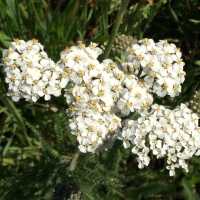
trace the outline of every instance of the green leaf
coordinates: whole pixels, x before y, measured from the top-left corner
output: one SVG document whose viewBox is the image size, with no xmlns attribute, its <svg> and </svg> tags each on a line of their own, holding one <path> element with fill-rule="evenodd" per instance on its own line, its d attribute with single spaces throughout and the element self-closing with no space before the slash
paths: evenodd
<svg viewBox="0 0 200 200">
<path fill-rule="evenodd" d="M 185 178 L 183 178 L 182 183 L 183 188 L 184 187 L 186 194 L 188 198 L 188 200 L 199 200 L 200 199 L 197 193 L 193 192 L 195 191 L 192 187 L 188 180 Z"/>
<path fill-rule="evenodd" d="M 18 8 L 17 6 L 18 4 L 13 0 L 8 0 L 6 1 L 7 5 L 7 18 L 9 18 L 9 23 L 11 23 L 13 27 L 14 26 L 17 30 L 17 31 L 21 31 L 20 26 L 20 22 L 18 21 L 20 21 L 17 9 Z"/>
<path fill-rule="evenodd" d="M 195 63 L 193 64 L 200 65 L 200 60 L 197 60 L 193 62 Z"/>
<path fill-rule="evenodd" d="M 5 156 L 8 151 L 11 144 L 13 140 L 13 135 L 8 141 L 3 151 L 2 155 Z"/>
<path fill-rule="evenodd" d="M 7 48 L 10 46 L 12 40 L 13 39 L 8 36 L 2 31 L 0 31 L 0 41 L 6 49 Z"/>
<path fill-rule="evenodd" d="M 15 165 L 14 159 L 10 158 L 4 158 L 2 159 L 3 165 Z"/>
<path fill-rule="evenodd" d="M 200 182 L 200 177 L 195 177 L 193 178 L 188 182 L 192 185 Z"/>
<path fill-rule="evenodd" d="M 62 14 L 66 16 L 67 13 L 67 17 L 65 17 L 65 25 L 68 26 L 64 28 L 69 28 L 73 25 L 76 18 L 75 16 L 77 11 L 79 7 L 80 1 L 78 0 L 71 0 L 67 7 L 66 8 L 64 13 Z"/>
<path fill-rule="evenodd" d="M 13 102 L 8 98 L 2 90 L 3 89 L 3 85 L 0 85 L 0 99 L 9 110 L 12 115 L 16 120 L 18 123 L 18 124 L 21 128 L 27 141 L 30 146 L 32 146 L 31 142 L 27 134 L 26 128 L 22 118 L 20 114 L 18 109 L 14 106 Z"/>
<path fill-rule="evenodd" d="M 199 24 L 200 22 L 199 20 L 191 19 L 189 21 L 195 24 Z"/>
<path fill-rule="evenodd" d="M 8 6 L 8 10 L 10 14 L 10 15 L 13 19 L 17 19 L 18 16 L 17 15 L 15 4 L 15 1 L 13 0 L 6 0 L 7 6 Z"/>
</svg>

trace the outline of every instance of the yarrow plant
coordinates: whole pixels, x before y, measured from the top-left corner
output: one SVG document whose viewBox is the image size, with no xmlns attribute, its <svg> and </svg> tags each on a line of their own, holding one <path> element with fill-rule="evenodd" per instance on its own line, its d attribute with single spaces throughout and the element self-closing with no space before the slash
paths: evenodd
<svg viewBox="0 0 200 200">
<path fill-rule="evenodd" d="M 122 140 L 124 148 L 128 148 L 132 146 L 132 152 L 137 155 L 138 167 L 142 168 L 149 165 L 151 152 L 157 159 L 165 157 L 170 176 L 175 176 L 175 168 L 183 168 L 188 173 L 188 167 L 186 161 L 194 155 L 200 155 L 200 129 L 198 125 L 198 116 L 191 111 L 184 103 L 178 106 L 173 110 L 167 109 L 163 106 L 155 103 L 153 96 L 163 97 L 167 95 L 171 97 L 179 96 L 181 89 L 181 85 L 185 79 L 185 73 L 183 69 L 184 64 L 180 50 L 174 45 L 162 40 L 156 43 L 151 39 L 147 39 L 139 40 L 137 44 L 132 44 L 125 52 L 126 63 L 116 63 L 108 58 L 99 63 L 98 56 L 103 53 L 96 43 L 90 43 L 88 47 L 80 41 L 77 46 L 68 47 L 61 52 L 59 61 L 55 63 L 49 58 L 42 45 L 35 39 L 26 42 L 22 40 L 15 39 L 9 48 L 3 51 L 3 67 L 6 74 L 6 81 L 9 85 L 7 95 L 11 97 L 14 102 L 18 101 L 22 98 L 29 102 L 35 102 L 41 97 L 48 101 L 52 95 L 57 97 L 62 95 L 62 90 L 68 106 L 65 113 L 70 117 L 69 124 L 72 134 L 75 135 L 79 144 L 79 150 L 84 153 L 101 151 L 110 149 L 117 139 Z M 129 118 L 133 113 L 140 117 L 135 120 Z"/>
</svg>

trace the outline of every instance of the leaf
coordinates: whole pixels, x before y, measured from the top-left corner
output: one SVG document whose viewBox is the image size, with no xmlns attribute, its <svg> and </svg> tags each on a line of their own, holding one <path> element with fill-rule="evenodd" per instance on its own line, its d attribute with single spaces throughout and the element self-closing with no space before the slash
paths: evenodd
<svg viewBox="0 0 200 200">
<path fill-rule="evenodd" d="M 195 63 L 193 64 L 200 65 L 200 60 L 197 60 L 193 62 Z"/>
<path fill-rule="evenodd" d="M 179 20 L 177 16 L 175 11 L 174 11 L 170 5 L 169 3 L 169 9 L 174 19 L 178 24 Z"/>
<path fill-rule="evenodd" d="M 10 158 L 4 158 L 2 159 L 3 165 L 15 165 L 14 159 Z"/>
<path fill-rule="evenodd" d="M 19 4 L 19 8 L 22 18 L 27 19 L 28 18 L 28 14 L 25 8 L 22 4 Z"/>
<path fill-rule="evenodd" d="M 199 20 L 191 19 L 189 21 L 195 24 L 199 24 L 200 22 Z"/>
<path fill-rule="evenodd" d="M 64 13 L 62 13 L 66 16 L 67 13 L 67 17 L 65 17 L 65 24 L 67 27 L 65 28 L 69 28 L 73 25 L 76 18 L 75 15 L 78 9 L 80 2 L 79 0 L 71 0 L 67 7 L 66 8 Z"/>
<path fill-rule="evenodd" d="M 198 194 L 194 192 L 194 190 L 188 180 L 185 179 L 187 178 L 183 178 L 182 182 L 182 186 L 183 186 L 188 197 L 188 200 L 199 200 L 200 199 Z"/>
<path fill-rule="evenodd" d="M 7 18 L 8 16 L 11 24 L 12 22 L 13 27 L 14 25 L 15 27 L 19 32 L 20 30 L 19 24 L 20 26 L 19 20 L 19 16 L 17 10 L 17 6 L 16 8 L 17 2 L 16 4 L 14 0 L 8 0 L 6 1 L 7 5 Z"/>
<path fill-rule="evenodd" d="M 18 16 L 17 15 L 15 4 L 14 0 L 6 0 L 6 1 L 10 15 L 13 19 L 17 19 Z"/>
<path fill-rule="evenodd" d="M 200 177 L 195 177 L 193 178 L 188 182 L 192 185 L 200 182 Z"/>
<path fill-rule="evenodd" d="M 0 41 L 6 49 L 7 48 L 10 46 L 12 40 L 13 39 L 8 36 L 2 31 L 0 31 Z"/>
<path fill-rule="evenodd" d="M 5 156 L 8 151 L 11 144 L 13 140 L 13 135 L 8 141 L 3 151 L 2 155 Z"/>
<path fill-rule="evenodd" d="M 28 136 L 27 133 L 25 125 L 21 116 L 18 109 L 14 106 L 13 102 L 8 98 L 2 90 L 3 89 L 3 85 L 0 85 L 1 86 L 0 89 L 0 99 L 9 110 L 12 115 L 16 120 L 18 123 L 18 124 L 21 128 L 29 145 L 32 146 L 32 145 Z"/>
</svg>

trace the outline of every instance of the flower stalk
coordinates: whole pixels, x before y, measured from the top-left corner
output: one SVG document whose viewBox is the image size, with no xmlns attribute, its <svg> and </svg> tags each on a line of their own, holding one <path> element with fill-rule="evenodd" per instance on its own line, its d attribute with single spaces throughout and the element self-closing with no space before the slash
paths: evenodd
<svg viewBox="0 0 200 200">
<path fill-rule="evenodd" d="M 103 54 L 100 59 L 102 61 L 108 57 L 112 47 L 112 45 L 116 37 L 120 24 L 121 21 L 125 11 L 127 7 L 130 0 L 124 0 L 121 7 L 118 12 L 113 28 L 111 34 L 107 45 Z"/>
<path fill-rule="evenodd" d="M 79 155 L 79 149 L 77 145 L 71 161 L 68 171 L 74 171 L 74 170 L 76 166 Z"/>
</svg>

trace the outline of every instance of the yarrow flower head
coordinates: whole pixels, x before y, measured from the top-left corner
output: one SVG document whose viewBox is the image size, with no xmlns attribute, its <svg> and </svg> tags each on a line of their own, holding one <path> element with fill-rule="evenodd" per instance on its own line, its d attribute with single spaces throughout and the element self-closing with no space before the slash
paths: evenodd
<svg viewBox="0 0 200 200">
<path fill-rule="evenodd" d="M 188 166 L 185 161 L 190 158 L 194 155 L 200 155 L 200 136 L 198 124 L 198 116 L 192 112 L 185 104 L 182 104 L 174 109 L 175 110 L 170 110 L 156 104 L 151 106 L 151 110 L 144 116 L 141 116 L 137 121 L 129 120 L 127 126 L 123 128 L 122 132 L 118 138 L 123 141 L 124 148 L 128 148 L 132 143 L 133 145 L 132 152 L 138 156 L 137 160 L 139 164 L 139 168 L 143 168 L 144 166 L 148 166 L 150 161 L 149 152 L 151 151 L 153 155 L 155 155 L 157 159 L 161 158 L 166 157 L 167 161 L 167 168 L 171 177 L 175 175 L 175 168 L 183 168 L 188 173 Z"/>
<path fill-rule="evenodd" d="M 116 103 L 115 102 L 119 95 L 121 88 L 121 84 L 124 78 L 124 73 L 118 69 L 117 65 L 110 59 L 105 60 L 101 63 L 96 59 L 102 52 L 95 43 L 91 43 L 87 48 L 81 43 L 76 47 L 71 47 L 65 51 L 61 52 L 61 57 L 57 64 L 65 71 L 71 71 L 68 75 L 68 84 L 65 89 L 65 93 L 64 95 L 69 106 L 66 113 L 74 119 L 70 119 L 70 126 L 72 130 L 72 134 L 76 135 L 79 143 L 79 149 L 83 152 L 94 152 L 99 150 L 103 150 L 111 148 L 119 133 L 121 125 L 121 119 L 114 114 L 112 110 Z"/>
<path fill-rule="evenodd" d="M 9 85 L 9 89 L 7 95 L 11 97 L 13 101 L 19 101 L 20 98 L 25 98 L 26 101 L 32 102 L 36 102 L 40 97 L 44 97 L 45 100 L 49 100 L 51 97 L 51 95 L 58 96 L 61 94 L 61 88 L 60 84 L 62 79 L 59 78 L 64 71 L 59 67 L 47 56 L 46 52 L 44 52 L 43 47 L 38 41 L 34 39 L 27 42 L 22 40 L 16 39 L 11 43 L 11 47 L 8 49 L 3 51 L 3 66 L 6 73 L 6 81 Z"/>
<path fill-rule="evenodd" d="M 181 57 L 182 55 L 179 49 L 173 44 L 169 44 L 167 41 L 161 40 L 157 43 L 156 43 L 151 39 L 138 40 L 138 44 L 134 44 L 127 48 L 125 54 L 127 61 L 127 66 L 134 66 L 134 73 L 139 72 L 139 69 L 142 69 L 142 73 L 137 75 L 141 77 L 145 75 L 144 79 L 148 85 L 151 85 L 153 93 L 156 93 L 159 97 L 163 97 L 167 95 L 174 97 L 179 95 L 181 91 L 181 85 L 184 81 L 185 73 L 183 70 L 184 63 Z M 122 64 L 126 66 L 126 63 Z"/>
<path fill-rule="evenodd" d="M 198 116 L 191 111 L 184 103 L 172 110 L 168 109 L 161 105 L 157 105 L 153 98 L 156 93 L 160 98 L 168 95 L 173 98 L 181 93 L 181 85 L 185 79 L 185 73 L 183 69 L 184 64 L 180 50 L 174 45 L 162 40 L 156 43 L 151 39 L 147 39 L 139 40 L 137 44 L 131 44 L 125 52 L 126 63 L 116 63 L 111 59 L 104 60 L 100 63 L 97 57 L 103 52 L 96 43 L 91 42 L 88 46 L 79 41 L 77 46 L 68 47 L 60 53 L 60 58 L 56 64 L 49 58 L 42 45 L 35 39 L 26 42 L 16 38 L 9 48 L 3 51 L 3 67 L 6 74 L 5 80 L 8 85 L 8 91 L 7 95 L 11 97 L 13 101 L 19 101 L 20 98 L 25 98 L 26 101 L 35 102 L 41 97 L 48 101 L 52 95 L 57 97 L 64 93 L 68 107 L 65 113 L 70 117 L 69 126 L 73 135 L 75 135 L 79 144 L 79 150 L 84 153 L 101 151 L 110 149 L 117 139 L 122 140 L 124 148 L 128 148 L 132 147 L 132 153 L 137 154 L 138 168 L 143 168 L 149 165 L 151 159 L 150 153 L 154 155 L 157 159 L 165 157 L 170 176 L 175 176 L 175 168 L 183 168 L 187 173 L 188 167 L 186 160 L 195 155 L 200 156 L 200 129 L 198 125 Z M 128 118 L 133 115 L 138 117 L 134 120 Z"/>
</svg>

